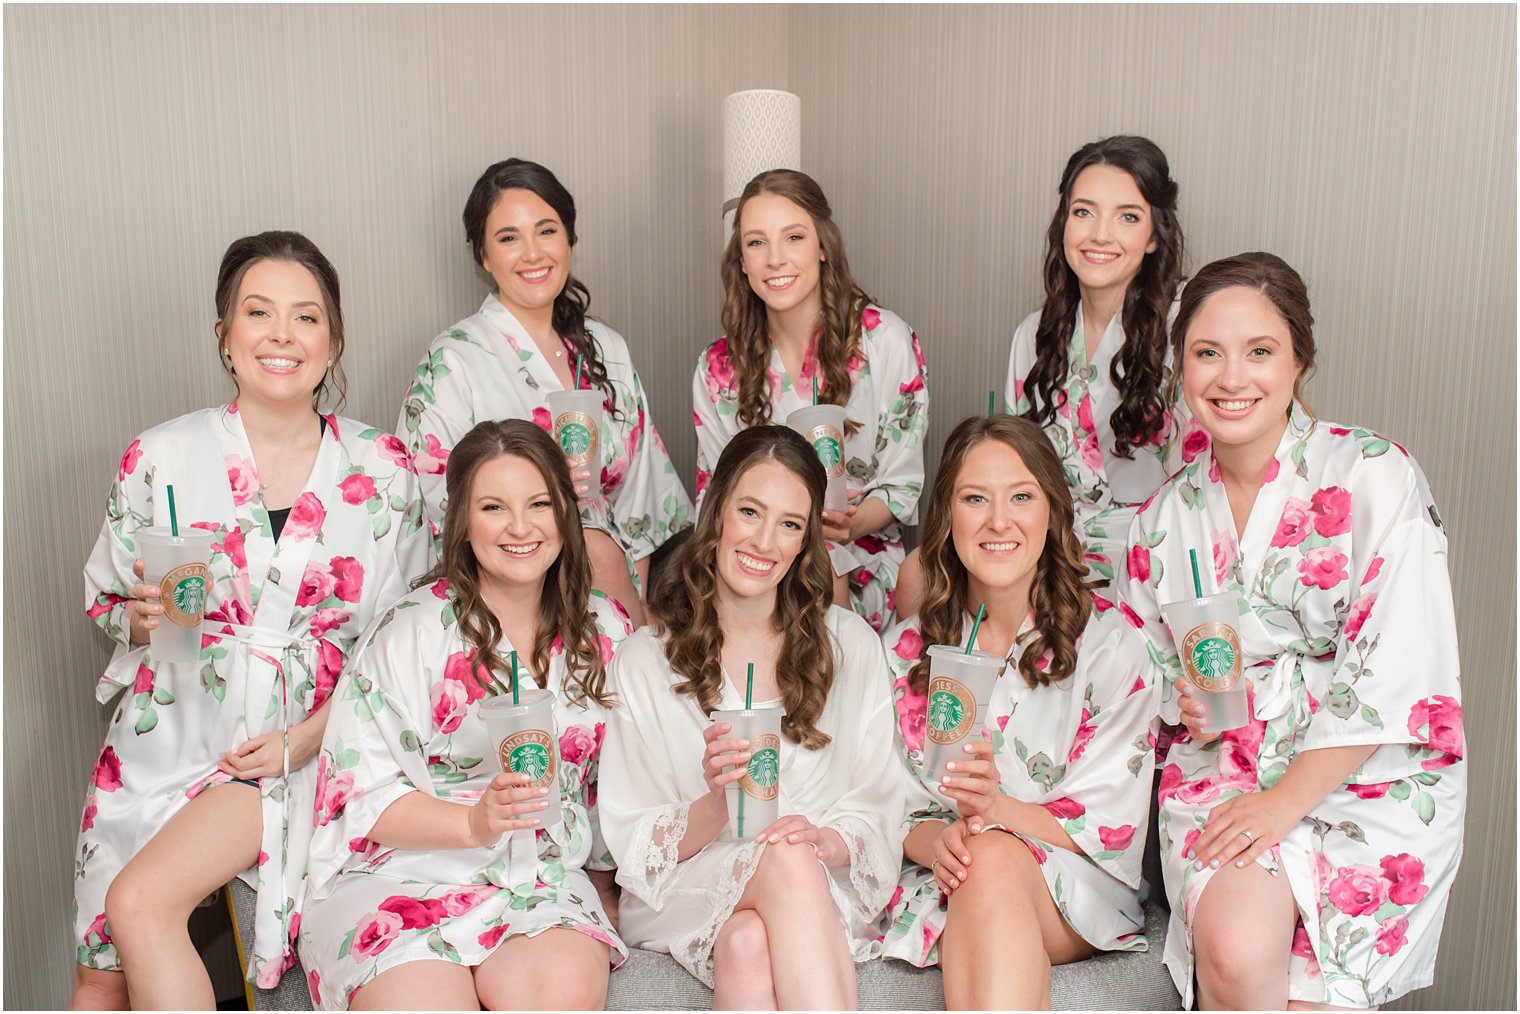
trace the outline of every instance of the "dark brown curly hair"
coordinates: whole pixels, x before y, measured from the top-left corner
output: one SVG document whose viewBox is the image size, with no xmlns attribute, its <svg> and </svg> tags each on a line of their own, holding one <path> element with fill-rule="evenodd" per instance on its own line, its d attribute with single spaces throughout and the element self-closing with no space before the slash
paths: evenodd
<svg viewBox="0 0 1520 1014">
<path fill-rule="evenodd" d="M 690 538 L 682 544 L 656 580 L 649 603 L 652 624 L 673 670 L 684 679 L 673 688 L 680 694 L 694 697 L 706 713 L 717 709 L 723 678 L 721 659 L 724 637 L 717 614 L 717 549 L 730 498 L 741 476 L 761 461 L 775 461 L 797 476 L 809 491 L 810 505 L 803 548 L 777 587 L 774 624 L 785 635 L 776 670 L 785 713 L 781 731 L 792 742 L 816 751 L 831 739 L 816 727 L 835 677 L 834 640 L 826 624 L 832 598 L 832 569 L 822 535 L 820 515 L 827 477 L 808 441 L 787 427 L 762 425 L 741 430 L 724 448 L 713 472 L 705 503 Z"/>
<path fill-rule="evenodd" d="M 1031 590 L 1031 607 L 1035 616 L 1035 628 L 1025 634 L 1017 668 L 1031 689 L 1064 679 L 1076 669 L 1078 639 L 1090 616 L 1091 600 L 1081 542 L 1075 531 L 1073 508 L 1060 459 L 1042 429 L 1028 418 L 1000 415 L 966 418 L 949 435 L 929 499 L 920 550 L 926 588 L 917 626 L 925 644 L 959 644 L 963 617 L 969 611 L 967 571 L 958 556 L 950 531 L 956 484 L 968 452 L 985 440 L 999 440 L 1013 449 L 1032 473 L 1049 505 L 1049 530 Z M 909 682 L 915 693 L 924 693 L 928 680 L 929 659 L 926 652 L 910 671 Z M 1048 649 L 1052 660 L 1048 670 L 1038 670 L 1034 664 Z"/>
<path fill-rule="evenodd" d="M 464 229 L 477 266 L 483 266 L 486 222 L 502 191 L 510 189 L 528 189 L 550 205 L 564 226 L 568 243 L 573 248 L 577 242 L 576 221 L 577 213 L 573 197 L 548 168 L 530 161 L 510 157 L 488 167 L 473 186 L 462 214 Z M 580 356 L 583 375 L 589 379 L 590 385 L 603 393 L 605 406 L 610 415 L 620 418 L 622 414 L 597 341 L 586 325 L 590 296 L 588 287 L 570 274 L 564 287 L 553 302 L 551 324 L 564 343 L 571 363 Z"/>
<path fill-rule="evenodd" d="M 606 708 L 613 702 L 606 681 L 598 627 L 588 602 L 591 591 L 591 570 L 578 511 L 578 503 L 564 455 L 545 431 L 525 419 L 482 421 L 456 444 L 446 465 L 447 506 L 440 563 L 412 585 L 417 588 L 447 578 L 464 640 L 491 671 L 506 673 L 509 666 L 497 649 L 502 636 L 502 626 L 481 595 L 479 566 L 468 538 L 471 492 L 477 471 L 486 463 L 507 455 L 522 458 L 537 468 L 545 480 L 562 543 L 559 555 L 546 572 L 539 604 L 539 630 L 533 647 L 531 667 L 538 687 L 546 688 L 550 650 L 556 638 L 563 638 L 567 671 L 564 690 L 571 704 L 589 699 Z M 473 674 L 479 680 L 484 674 L 479 668 Z"/>
<path fill-rule="evenodd" d="M 817 182 L 802 172 L 778 169 L 760 173 L 745 186 L 734 214 L 732 233 L 720 263 L 725 295 L 721 319 L 738 382 L 738 418 L 745 427 L 771 423 L 769 363 L 772 346 L 768 332 L 766 305 L 750 286 L 742 267 L 741 220 L 745 203 L 763 193 L 781 195 L 801 207 L 813 220 L 824 258 L 820 266 L 820 290 L 822 306 L 822 332 L 817 348 L 820 402 L 846 406 L 853 388 L 846 365 L 858 348 L 862 327 L 861 312 L 873 301 L 854 280 L 849 268 L 841 232 L 832 217 L 832 209 Z M 859 430 L 859 421 L 846 420 L 847 436 Z"/>
<path fill-rule="evenodd" d="M 1047 231 L 1047 248 L 1043 269 L 1045 299 L 1035 337 L 1035 362 L 1024 382 L 1032 406 L 1027 415 L 1042 425 L 1049 423 L 1065 400 L 1070 345 L 1081 300 L 1079 282 L 1065 257 L 1064 237 L 1074 183 L 1083 170 L 1096 165 L 1110 165 L 1130 175 L 1151 209 L 1155 250 L 1144 256 L 1138 273 L 1127 289 L 1121 314 L 1125 340 L 1110 364 L 1110 376 L 1122 399 L 1111 415 L 1115 455 L 1128 458 L 1159 431 L 1173 394 L 1166 382 L 1167 317 L 1182 274 L 1184 239 L 1177 213 L 1178 185 L 1170 176 L 1166 156 L 1153 142 L 1143 137 L 1120 135 L 1089 143 L 1070 156 L 1059 186 L 1060 201 Z"/>
</svg>

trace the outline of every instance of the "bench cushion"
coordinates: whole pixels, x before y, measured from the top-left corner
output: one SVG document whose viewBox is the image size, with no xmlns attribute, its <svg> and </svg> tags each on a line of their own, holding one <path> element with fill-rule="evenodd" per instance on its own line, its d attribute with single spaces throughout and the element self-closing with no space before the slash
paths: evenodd
<svg viewBox="0 0 1520 1014">
<path fill-rule="evenodd" d="M 1133 1010 L 1179 1010 L 1181 1000 L 1161 962 L 1167 915 L 1163 907 L 1148 903 L 1145 932 L 1151 950 L 1143 953 L 1113 952 L 1053 969 L 1051 991 L 1052 1009 Z M 669 955 L 631 948 L 628 961 L 610 977 L 607 1010 L 709 1010 L 713 993 L 683 970 Z M 920 970 L 898 960 L 875 960 L 857 965 L 860 1010 L 942 1009 L 944 1004 L 940 972 L 935 968 Z M 311 1010 L 311 1003 L 303 970 L 297 964 L 272 991 L 251 988 L 254 1010 Z M 255 891 L 236 879 L 231 886 L 231 900 L 241 942 L 251 940 Z"/>
</svg>

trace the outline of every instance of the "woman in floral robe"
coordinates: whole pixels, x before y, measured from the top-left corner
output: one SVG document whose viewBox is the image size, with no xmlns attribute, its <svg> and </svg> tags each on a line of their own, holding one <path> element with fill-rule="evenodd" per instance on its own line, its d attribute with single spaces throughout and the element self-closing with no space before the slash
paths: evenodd
<svg viewBox="0 0 1520 1014">
<path fill-rule="evenodd" d="M 630 945 L 669 953 L 690 973 L 713 988 L 719 1009 L 846 1009 L 856 1004 L 855 962 L 877 954 L 881 915 L 895 881 L 899 851 L 888 829 L 901 811 L 901 786 L 883 775 L 892 765 L 890 705 L 880 644 L 865 622 L 845 608 L 828 605 L 829 567 L 818 516 L 827 480 L 809 442 L 783 426 L 760 426 L 744 430 L 726 447 L 714 470 L 709 502 L 677 560 L 663 571 L 651 602 L 656 624 L 631 636 L 611 665 L 618 704 L 609 721 L 601 808 L 603 825 L 623 889 L 621 927 Z M 730 738 L 731 726 L 711 719 L 714 710 L 744 708 L 749 690 L 755 707 L 782 707 L 777 810 L 781 817 L 749 840 L 737 841 L 729 827 L 726 787 L 749 770 L 749 740 Z"/>
<path fill-rule="evenodd" d="M 1182 271 L 1184 239 L 1177 213 L 1178 188 L 1163 151 L 1144 137 L 1118 135 L 1084 145 L 1068 159 L 1059 187 L 1060 201 L 1048 228 L 1044 268 L 1045 305 L 1019 323 L 1011 344 L 1005 390 L 1007 411 L 1029 417 L 1042 426 L 1061 459 L 1087 566 L 1104 584 L 1113 579 L 1135 509 L 1180 466 L 1178 436 L 1189 430 L 1185 409 L 1175 395 L 1166 333 Z M 924 582 L 915 553 L 908 558 L 897 587 L 897 602 L 903 615 L 918 610 Z"/>
<path fill-rule="evenodd" d="M 314 407 L 326 386 L 341 378 L 343 331 L 336 273 L 316 248 L 299 234 L 274 232 L 238 240 L 225 255 L 216 289 L 222 357 L 239 390 L 232 405 L 191 413 L 148 430 L 128 446 L 107 502 L 107 517 L 85 570 L 86 610 L 117 646 L 95 694 L 103 704 L 122 691 L 85 802 L 75 869 L 76 1007 L 123 1007 L 128 1000 L 151 1007 L 210 1007 L 212 987 L 184 928 L 193 906 L 235 874 L 258 890 L 249 979 L 271 989 L 293 961 L 315 768 L 330 693 L 354 641 L 382 605 L 404 593 L 407 570 L 425 564 L 426 546 L 405 451 L 395 437 L 338 415 L 318 415 Z M 142 584 L 140 535 L 146 527 L 170 525 L 169 485 L 179 526 L 212 532 L 201 652 L 193 664 L 156 660 L 146 638 L 163 614 L 157 587 Z"/>
<path fill-rule="evenodd" d="M 719 453 L 741 428 L 769 422 L 784 424 L 791 413 L 812 403 L 815 382 L 819 401 L 845 405 L 847 418 L 843 464 L 853 501 L 847 511 L 823 513 L 835 573 L 836 603 L 849 605 L 879 632 L 891 620 L 893 588 L 904 556 L 904 526 L 915 523 L 924 474 L 922 442 L 928 423 L 927 374 L 917 336 L 900 317 L 872 303 L 850 276 L 841 236 L 825 197 L 811 177 L 787 169 L 757 175 L 744 189 L 723 260 L 725 334 L 699 356 L 693 380 L 694 419 L 698 441 L 696 487 L 699 503 Z"/>
<path fill-rule="evenodd" d="M 643 623 L 641 582 L 647 577 L 649 555 L 690 523 L 691 502 L 658 435 L 625 339 L 605 324 L 585 317 L 590 293 L 570 272 L 576 217 L 573 198 L 547 168 L 512 158 L 489 167 L 475 184 L 462 217 L 475 260 L 490 274 L 495 287 L 477 313 L 455 324 L 431 342 L 405 398 L 397 428 L 415 462 L 427 516 L 435 530 L 435 550 L 446 509 L 444 472 L 451 449 L 477 422 L 519 417 L 552 431 L 546 395 L 563 389 L 599 390 L 603 396 L 599 463 L 573 470 L 593 568 L 593 583 L 626 606 L 638 626 Z"/>
<path fill-rule="evenodd" d="M 1440 930 L 1461 850 L 1466 778 L 1457 649 L 1443 528 L 1422 472 L 1403 448 L 1368 430 L 1316 420 L 1297 397 L 1297 382 L 1313 363 L 1312 319 L 1302 278 L 1272 254 L 1245 254 L 1204 267 L 1184 292 L 1174 335 L 1185 396 L 1207 439 L 1188 442 L 1186 467 L 1141 510 L 1132 529 L 1122 599 L 1145 622 L 1155 656 L 1175 682 L 1162 719 L 1187 726 L 1167 751 L 1160 784 L 1160 839 L 1172 916 L 1165 959 L 1181 993 L 1208 1008 L 1267 1009 L 1305 1002 L 1355 1008 L 1381 1005 L 1431 982 Z M 1191 552 L 1199 557 L 1202 591 L 1239 595 L 1239 652 L 1252 711 L 1249 725 L 1217 735 L 1209 729 L 1207 708 L 1183 676 L 1160 606 L 1194 596 Z"/>
<path fill-rule="evenodd" d="M 300 946 L 314 1002 L 321 1008 L 602 1008 L 609 969 L 627 956 L 589 873 L 612 867 L 594 818 L 597 767 L 610 696 L 604 690 L 605 664 L 630 630 L 627 616 L 615 603 L 593 590 L 570 477 L 559 449 L 542 431 L 521 420 L 482 424 L 460 441 L 447 469 L 450 504 L 442 563 L 368 632 L 335 693 L 334 712 L 318 760 L 311 876 Z M 528 774 L 502 774 L 477 703 L 491 693 L 489 672 L 509 682 L 510 664 L 504 660 L 515 651 L 523 684 L 548 688 L 558 743 L 558 788 L 522 787 Z M 560 829 L 539 829 L 544 809 L 559 808 L 563 819 Z M 611 874 L 593 874 L 610 891 Z"/>
<path fill-rule="evenodd" d="M 1084 590 L 1076 535 L 1058 457 L 1034 423 L 1007 415 L 966 420 L 951 434 L 931 497 L 922 547 L 930 582 L 925 612 L 889 629 L 883 639 L 893 671 L 901 776 L 907 792 L 903 874 L 890 908 L 882 953 L 921 966 L 942 964 L 947 1006 L 1034 1009 L 1048 1006 L 1050 965 L 1084 958 L 1097 950 L 1144 950 L 1140 857 L 1146 840 L 1158 698 L 1143 638 L 1111 603 Z M 1009 659 L 994 686 L 986 713 L 986 742 L 974 741 L 943 783 L 934 779 L 925 750 L 929 644 L 967 644 L 973 602 L 987 608 L 975 648 Z"/>
</svg>

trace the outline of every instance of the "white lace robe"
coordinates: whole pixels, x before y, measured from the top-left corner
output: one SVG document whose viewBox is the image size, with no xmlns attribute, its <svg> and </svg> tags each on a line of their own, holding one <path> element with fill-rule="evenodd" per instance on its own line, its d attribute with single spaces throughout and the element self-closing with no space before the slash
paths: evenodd
<svg viewBox="0 0 1520 1014">
<path fill-rule="evenodd" d="M 699 852 L 678 863 L 676 857 L 691 804 L 708 791 L 702 775 L 703 732 L 711 723 L 693 698 L 677 695 L 672 688 L 679 678 L 670 670 L 661 641 L 646 627 L 622 644 L 610 670 L 618 702 L 609 719 L 601 769 L 600 815 L 604 836 L 619 866 L 617 879 L 622 888 L 619 931 L 629 945 L 668 953 L 706 985 L 714 985 L 711 955 L 715 940 L 760 861 L 763 844 L 735 841 L 726 830 Z M 836 678 L 818 725 L 832 740 L 816 752 L 782 740 L 779 815 L 802 814 L 816 825 L 837 830 L 849 848 L 850 863 L 830 869 L 830 890 L 857 962 L 876 956 L 880 950 L 881 918 L 895 888 L 901 855 L 898 827 L 903 805 L 901 780 L 887 777 L 895 764 L 892 703 L 883 649 L 868 625 L 856 615 L 837 606 L 830 609 L 827 623 L 834 643 Z M 719 707 L 742 708 L 743 697 L 726 681 Z"/>
</svg>

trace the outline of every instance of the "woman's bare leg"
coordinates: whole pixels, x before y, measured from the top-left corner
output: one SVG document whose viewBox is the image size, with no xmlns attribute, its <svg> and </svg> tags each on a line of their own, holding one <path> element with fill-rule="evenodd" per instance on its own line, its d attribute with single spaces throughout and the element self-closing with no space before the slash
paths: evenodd
<svg viewBox="0 0 1520 1014">
<path fill-rule="evenodd" d="M 602 1010 L 606 1003 L 611 947 L 571 928 L 553 928 L 531 937 L 519 935 L 507 938 L 475 971 L 475 989 L 482 1008 L 492 1010 Z"/>
<path fill-rule="evenodd" d="M 855 968 L 846 930 L 833 903 L 825 871 L 811 845 L 779 843 L 766 845 L 759 865 L 740 898 L 734 913 L 752 909 L 763 921 L 768 941 L 776 1004 L 782 1010 L 855 1010 L 858 1000 Z"/>
<path fill-rule="evenodd" d="M 96 969 L 76 964 L 73 985 L 68 1009 L 76 1011 L 87 1010 L 129 1010 L 129 999 L 125 976 L 121 971 Z"/>
<path fill-rule="evenodd" d="M 121 961 L 132 1006 L 137 1009 L 213 1009 L 216 1003 L 208 972 L 188 934 L 188 919 L 198 903 L 241 871 L 253 865 L 259 856 L 262 824 L 258 791 L 249 785 L 232 784 L 206 789 L 171 818 L 119 873 L 106 893 L 106 918 Z"/>
<path fill-rule="evenodd" d="M 1285 877 L 1275 877 L 1254 862 L 1242 869 L 1226 865 L 1213 875 L 1195 907 L 1192 929 L 1198 989 L 1197 1005 L 1200 1010 L 1283 1010 L 1288 1006 L 1289 958 L 1297 917 L 1297 908 Z"/>
<path fill-rule="evenodd" d="M 386 970 L 358 989 L 350 1003 L 350 1010 L 450 1010 L 473 1011 L 481 1009 L 471 968 L 445 960 L 425 959 L 405 963 Z"/>
<path fill-rule="evenodd" d="M 1019 838 L 999 831 L 988 831 L 967 839 L 973 875 L 950 895 L 946 928 L 939 941 L 947 1009 L 1049 1009 L 1050 967 L 1089 957 L 1095 949 L 1078 935 L 1059 912 L 1035 857 Z"/>
<path fill-rule="evenodd" d="M 770 944 L 764 922 L 753 909 L 734 911 L 720 930 L 713 952 L 715 984 L 713 1010 L 777 1010 L 776 989 L 770 955 Z"/>
</svg>

